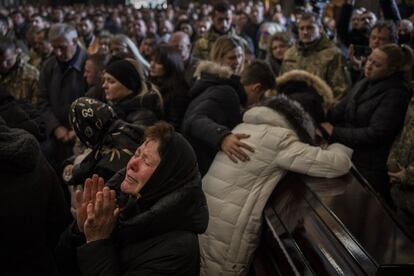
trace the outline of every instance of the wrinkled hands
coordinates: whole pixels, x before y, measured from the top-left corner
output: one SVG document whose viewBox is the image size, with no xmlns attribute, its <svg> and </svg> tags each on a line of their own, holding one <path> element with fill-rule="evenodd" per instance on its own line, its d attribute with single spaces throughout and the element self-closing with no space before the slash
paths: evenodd
<svg viewBox="0 0 414 276">
<path fill-rule="evenodd" d="M 77 190 L 75 195 L 76 203 L 76 215 L 77 225 L 80 232 L 84 233 L 88 242 L 103 239 L 109 238 L 113 229 L 115 226 L 119 210 L 116 205 L 116 197 L 115 192 L 106 187 L 104 189 L 104 180 L 96 175 L 92 175 L 94 177 L 86 179 L 83 191 Z"/>
<path fill-rule="evenodd" d="M 244 134 L 235 133 L 231 133 L 224 138 L 221 144 L 221 150 L 235 163 L 239 162 L 236 160 L 239 160 L 243 162 L 251 160 L 250 159 L 248 155 L 247 155 L 243 149 L 245 149 L 251 152 L 254 152 L 254 149 L 250 146 L 245 143 L 241 142 L 241 139 L 245 139 L 250 137 L 250 135 Z"/>
<path fill-rule="evenodd" d="M 116 205 L 116 198 L 115 191 L 111 190 L 106 186 L 102 191 L 97 192 L 95 204 L 91 203 L 87 204 L 87 218 L 84 225 L 84 231 L 86 238 L 87 242 L 90 242 L 109 238 L 116 224 L 117 219 L 119 214 L 119 209 Z"/>
</svg>

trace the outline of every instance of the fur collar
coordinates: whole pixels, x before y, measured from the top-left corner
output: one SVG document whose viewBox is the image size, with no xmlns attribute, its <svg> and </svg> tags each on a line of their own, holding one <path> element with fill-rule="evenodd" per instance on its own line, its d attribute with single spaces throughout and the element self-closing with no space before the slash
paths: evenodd
<svg viewBox="0 0 414 276">
<path fill-rule="evenodd" d="M 290 81 L 303 81 L 309 86 L 313 87 L 323 98 L 324 106 L 326 112 L 332 105 L 334 101 L 333 92 L 332 90 L 326 82 L 317 76 L 303 70 L 292 70 L 277 78 L 276 81 L 277 85 L 277 89 L 285 84 Z"/>
<path fill-rule="evenodd" d="M 212 75 L 216 75 L 221 78 L 229 79 L 232 75 L 232 71 L 229 67 L 221 65 L 211 61 L 201 61 L 197 67 L 193 76 L 199 79 L 203 73 L 211 74 Z"/>
<path fill-rule="evenodd" d="M 257 124 L 266 124 L 293 130 L 302 142 L 314 145 L 315 143 L 315 126 L 309 114 L 295 101 L 291 100 L 284 95 L 278 95 L 273 97 L 266 99 L 262 106 L 257 106 L 252 108 L 245 112 L 243 119 L 243 122 Z"/>
</svg>

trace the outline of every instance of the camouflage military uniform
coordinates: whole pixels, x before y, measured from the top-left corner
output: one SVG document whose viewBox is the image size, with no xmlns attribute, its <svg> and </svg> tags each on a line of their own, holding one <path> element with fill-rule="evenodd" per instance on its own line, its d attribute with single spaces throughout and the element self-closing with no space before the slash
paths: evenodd
<svg viewBox="0 0 414 276">
<path fill-rule="evenodd" d="M 41 67 L 42 61 L 42 57 L 32 49 L 29 52 L 29 59 L 30 57 L 29 63 L 39 70 L 39 72 Z"/>
<path fill-rule="evenodd" d="M 203 60 L 209 60 L 210 58 L 209 54 L 215 41 L 222 35 L 216 32 L 213 27 L 206 33 L 206 35 L 196 41 L 194 47 L 193 46 L 192 56 Z M 238 36 L 233 28 L 227 33 L 227 35 L 232 36 L 233 36 L 239 39 L 246 45 L 247 45 L 247 43 L 242 37 Z"/>
<path fill-rule="evenodd" d="M 404 126 L 400 136 L 395 141 L 390 153 L 387 164 L 389 171 L 395 172 L 400 171 L 399 166 L 400 166 L 406 169 L 406 173 L 402 179 L 401 184 L 392 184 L 391 194 L 396 206 L 414 215 L 414 99 L 412 99 L 407 110 Z"/>
<path fill-rule="evenodd" d="M 10 93 L 14 98 L 19 100 L 21 99 L 29 101 L 33 104 L 37 104 L 38 97 L 39 93 L 39 71 L 33 66 L 28 63 L 26 58 L 20 58 L 20 55 L 17 59 L 17 66 L 13 68 L 5 75 L 0 75 L 0 85 L 4 86 Z"/>
<path fill-rule="evenodd" d="M 325 35 L 319 40 L 312 45 L 306 48 L 299 42 L 287 50 L 280 71 L 280 75 L 295 69 L 299 69 L 307 71 L 317 76 L 326 81 L 333 91 L 335 99 L 338 100 L 342 98 L 348 91 L 351 87 L 350 75 L 346 66 L 346 62 L 340 50 Z"/>
</svg>

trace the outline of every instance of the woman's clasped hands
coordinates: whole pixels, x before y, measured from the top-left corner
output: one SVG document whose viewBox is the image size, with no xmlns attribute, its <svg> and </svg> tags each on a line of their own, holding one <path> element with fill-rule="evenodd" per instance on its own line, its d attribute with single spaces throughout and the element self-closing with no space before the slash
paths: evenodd
<svg viewBox="0 0 414 276">
<path fill-rule="evenodd" d="M 119 213 L 119 209 L 116 203 L 116 194 L 114 190 L 110 190 L 108 187 L 104 187 L 104 180 L 96 175 L 92 175 L 94 177 L 86 179 L 83 191 L 79 190 L 76 191 L 76 218 L 79 231 L 85 234 L 87 242 L 90 242 L 109 238 L 116 224 Z"/>
</svg>

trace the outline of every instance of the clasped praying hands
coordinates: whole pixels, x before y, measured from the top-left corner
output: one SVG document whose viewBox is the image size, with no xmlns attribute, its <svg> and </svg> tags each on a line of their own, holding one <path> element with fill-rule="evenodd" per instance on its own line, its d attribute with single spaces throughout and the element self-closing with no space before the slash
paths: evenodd
<svg viewBox="0 0 414 276">
<path fill-rule="evenodd" d="M 78 190 L 76 193 L 76 202 L 77 206 L 76 211 L 76 218 L 79 231 L 85 234 L 87 242 L 90 242 L 109 238 L 116 224 L 119 213 L 119 209 L 116 203 L 116 196 L 115 191 L 111 190 L 107 187 L 104 187 L 104 180 L 96 175 L 92 176 L 94 177 L 86 179 L 83 191 Z"/>
</svg>

